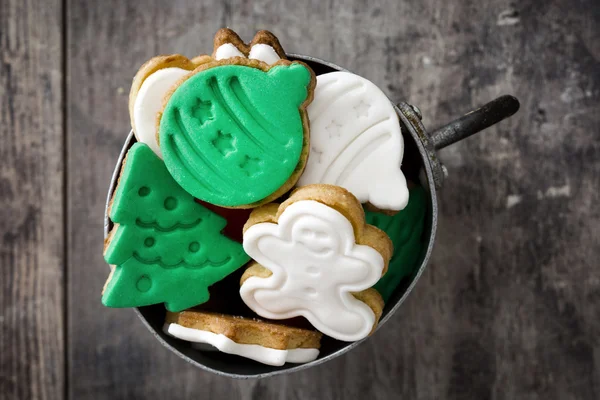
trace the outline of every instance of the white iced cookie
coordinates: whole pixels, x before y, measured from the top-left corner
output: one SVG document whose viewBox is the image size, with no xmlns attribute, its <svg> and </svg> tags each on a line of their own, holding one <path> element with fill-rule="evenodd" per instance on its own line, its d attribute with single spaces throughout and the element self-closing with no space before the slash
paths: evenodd
<svg viewBox="0 0 600 400">
<path fill-rule="evenodd" d="M 250 59 L 254 59 L 262 61 L 270 65 L 275 63 L 281 59 L 273 47 L 267 44 L 257 43 L 252 46 L 250 50 L 248 58 Z"/>
<path fill-rule="evenodd" d="M 279 366 L 287 362 L 294 363 L 303 363 L 315 360 L 318 356 L 322 334 L 316 331 L 263 321 L 257 319 L 209 312 L 197 309 L 191 309 L 175 313 L 168 311 L 162 330 L 169 335 L 193 343 L 193 347 L 203 350 L 218 350 L 225 353 L 237 355 L 270 365 Z"/>
<path fill-rule="evenodd" d="M 157 117 L 163 106 L 163 101 L 167 95 L 182 78 L 196 68 L 196 62 L 201 63 L 211 58 L 207 56 L 198 57 L 193 61 L 182 55 L 175 54 L 154 57 L 147 61 L 137 72 L 133 80 L 129 96 L 129 111 L 131 123 L 137 141 L 145 143 L 160 157 L 162 157 L 157 139 L 158 123 Z"/>
<path fill-rule="evenodd" d="M 389 210 L 401 210 L 407 205 L 409 194 L 405 178 L 400 168 L 404 149 L 404 144 L 398 117 L 387 96 L 373 83 L 357 75 L 347 72 L 333 72 L 318 76 L 313 101 L 307 109 L 310 122 L 311 147 L 306 169 L 298 182 L 299 186 L 316 183 L 327 183 L 344 187 L 356 196 L 361 203 L 370 203 L 380 209 Z"/>
<path fill-rule="evenodd" d="M 279 366 L 283 365 L 287 362 L 292 363 L 304 363 L 312 361 L 318 357 L 319 349 L 313 348 L 301 348 L 285 350 L 274 349 L 254 344 L 241 344 L 235 342 L 223 334 L 216 334 L 212 332 L 185 327 L 178 324 L 171 323 L 164 326 L 163 330 L 168 334 L 174 337 L 194 343 L 194 347 L 207 351 L 204 347 L 199 346 L 196 344 L 208 344 L 215 347 L 219 351 L 226 353 L 240 356 L 257 361 L 264 364 L 275 366 Z"/>
<path fill-rule="evenodd" d="M 276 211 L 271 204 L 255 211 L 243 236 L 243 248 L 259 265 L 250 267 L 243 276 L 240 294 L 245 304 L 260 316 L 271 319 L 284 319 L 303 316 L 318 330 L 327 335 L 342 341 L 355 341 L 365 338 L 374 328 L 381 310 L 376 315 L 371 307 L 356 298 L 353 294 L 369 288 L 379 280 L 391 256 L 391 243 L 385 234 L 374 227 L 365 224 L 360 204 L 355 198 L 338 201 L 334 199 L 335 207 L 313 200 L 300 200 L 303 196 L 302 190 L 314 190 L 315 186 L 329 186 L 325 185 L 313 185 L 299 190 L 287 201 L 280 206 L 276 216 L 267 214 Z M 375 238 L 385 250 L 358 243 L 355 232 L 361 236 L 368 231 L 369 238 Z M 344 215 L 362 215 L 362 221 L 354 224 Z M 273 221 L 275 217 L 278 222 L 256 222 L 256 216 L 262 215 L 266 221 Z M 354 209 L 340 213 L 349 203 Z M 259 273 L 261 266 L 271 273 Z M 323 198 L 330 198 L 328 193 Z"/>
<path fill-rule="evenodd" d="M 174 84 L 190 71 L 183 69 L 174 67 L 161 69 L 155 72 L 144 80 L 135 100 L 133 112 L 133 116 L 136 136 L 139 141 L 147 144 L 158 156 L 162 158 L 162 154 L 157 139 L 157 113 L 162 110 L 163 100 Z"/>
</svg>

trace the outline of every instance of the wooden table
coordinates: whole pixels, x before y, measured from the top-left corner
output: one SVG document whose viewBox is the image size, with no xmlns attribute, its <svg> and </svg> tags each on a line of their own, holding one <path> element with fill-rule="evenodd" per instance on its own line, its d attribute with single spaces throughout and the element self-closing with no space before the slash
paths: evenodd
<svg viewBox="0 0 600 400">
<path fill-rule="evenodd" d="M 282 1 L 131 1 L 1 0 L 0 7 L 0 214 L 2 238 L 0 245 L 0 398 L 5 399 L 290 399 L 596 399 L 600 397 L 600 8 L 596 0 L 442 1 Z M 109 270 L 102 259 L 102 218 L 107 187 L 119 150 L 129 130 L 127 99 L 131 79 L 140 64 L 155 54 L 180 52 L 189 56 L 212 51 L 212 35 L 221 26 L 231 26 L 247 39 L 262 27 L 276 32 L 287 51 L 314 55 L 342 65 L 378 84 L 392 99 L 409 101 L 422 109 L 425 125 L 433 128 L 501 94 L 510 93 L 521 99 L 522 109 L 514 118 L 443 151 L 441 155 L 451 174 L 440 196 L 441 220 L 433 259 L 411 296 L 389 324 L 359 349 L 323 366 L 299 373 L 260 381 L 232 381 L 197 370 L 161 346 L 131 311 L 102 308 L 98 297 Z"/>
</svg>

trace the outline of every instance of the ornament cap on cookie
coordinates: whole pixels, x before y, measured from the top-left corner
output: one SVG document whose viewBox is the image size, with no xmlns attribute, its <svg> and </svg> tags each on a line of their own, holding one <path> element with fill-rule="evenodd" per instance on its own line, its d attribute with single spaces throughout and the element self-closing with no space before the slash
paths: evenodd
<svg viewBox="0 0 600 400">
<path fill-rule="evenodd" d="M 228 28 L 223 28 L 216 33 L 214 41 L 214 51 L 213 55 L 214 59 L 219 60 L 235 57 L 245 57 L 251 59 L 258 60 L 270 65 L 274 64 L 282 59 L 286 59 L 285 53 L 281 46 L 277 37 L 270 32 L 265 30 L 258 31 L 253 39 L 249 44 L 245 44 L 235 32 Z"/>
<path fill-rule="evenodd" d="M 257 32 L 257 33 L 251 43 L 248 57 L 251 59 L 256 59 L 264 62 L 270 65 L 274 64 L 281 59 L 286 59 L 286 55 L 277 38 L 277 37 L 270 32 L 265 30 Z"/>
<path fill-rule="evenodd" d="M 365 224 L 362 209 L 359 202 L 344 189 L 327 185 L 312 185 L 298 190 L 276 210 L 270 205 L 254 211 L 245 227 L 243 248 L 257 263 L 250 266 L 242 278 L 240 294 L 246 305 L 262 317 L 273 319 L 282 319 L 303 316 L 318 330 L 338 340 L 349 341 L 359 340 L 369 335 L 376 324 L 382 303 L 377 299 L 376 310 L 356 298 L 353 293 L 367 290 L 378 281 L 386 269 L 392 251 L 390 239 L 377 228 Z"/>
</svg>

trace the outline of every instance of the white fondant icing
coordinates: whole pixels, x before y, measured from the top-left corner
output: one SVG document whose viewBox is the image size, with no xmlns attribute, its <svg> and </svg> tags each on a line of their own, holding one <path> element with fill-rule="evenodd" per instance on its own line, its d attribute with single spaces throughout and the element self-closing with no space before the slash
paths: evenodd
<svg viewBox="0 0 600 400">
<path fill-rule="evenodd" d="M 375 322 L 375 315 L 369 307 L 351 294 L 371 287 L 381 278 L 384 262 L 382 255 L 370 246 L 356 244 L 352 225 L 346 217 L 336 210 L 316 201 L 306 200 L 296 202 L 286 208 L 279 218 L 277 223 L 260 223 L 252 226 L 243 234 L 243 248 L 252 258 L 272 272 L 268 278 L 252 277 L 247 279 L 240 288 L 240 294 L 244 302 L 260 316 L 271 319 L 282 319 L 303 316 L 318 330 L 336 339 L 346 341 L 357 341 L 369 335 Z"/>
<path fill-rule="evenodd" d="M 162 154 L 157 141 L 157 114 L 162 108 L 163 100 L 165 96 L 175 83 L 190 71 L 179 68 L 173 67 L 158 70 L 144 80 L 135 100 L 134 105 L 133 116 L 136 136 L 139 141 L 147 144 L 158 156 L 162 158 Z"/>
<path fill-rule="evenodd" d="M 386 95 L 373 83 L 357 75 L 347 72 L 333 72 L 318 76 L 313 101 L 307 108 L 310 125 L 310 152 L 306 168 L 298 182 L 299 186 L 317 183 L 326 183 L 344 187 L 356 196 L 362 204 L 368 202 L 381 209 L 392 210 L 401 210 L 407 205 L 409 193 L 405 178 L 400 168 L 404 149 L 404 145 L 398 116 Z"/>
<path fill-rule="evenodd" d="M 231 43 L 226 43 L 218 47 L 215 53 L 215 59 L 220 60 L 229 58 L 234 57 L 246 57 L 236 46 Z"/>
<path fill-rule="evenodd" d="M 264 62 L 269 65 L 273 64 L 281 59 L 275 50 L 270 45 L 264 44 L 259 43 L 252 46 L 249 55 L 249 59 L 256 59 Z"/>
<path fill-rule="evenodd" d="M 303 348 L 285 350 L 273 349 L 258 345 L 248 344 L 240 344 L 221 334 L 216 334 L 212 332 L 189 328 L 171 322 L 163 327 L 164 332 L 174 337 L 184 340 L 200 344 L 208 344 L 213 346 L 222 352 L 237 355 L 257 361 L 267 365 L 280 366 L 286 362 L 295 363 L 304 363 L 312 361 L 318 357 L 319 349 Z"/>
</svg>

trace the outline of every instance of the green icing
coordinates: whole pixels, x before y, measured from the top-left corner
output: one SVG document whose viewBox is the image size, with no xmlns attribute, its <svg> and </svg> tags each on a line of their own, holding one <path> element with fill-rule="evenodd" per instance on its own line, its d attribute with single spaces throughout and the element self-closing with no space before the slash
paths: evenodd
<svg viewBox="0 0 600 400">
<path fill-rule="evenodd" d="M 226 65 L 210 68 L 190 77 L 174 91 L 165 108 L 159 128 L 160 144 L 166 166 L 173 177 L 187 192 L 206 202 L 221 206 L 238 206 L 254 203 L 268 197 L 286 182 L 297 168 L 303 148 L 304 135 L 303 122 L 299 108 L 307 99 L 311 76 L 310 70 L 302 64 L 273 66 L 268 72 L 242 65 Z"/>
<path fill-rule="evenodd" d="M 243 250 L 242 245 L 220 234 L 227 221 L 195 202 L 193 197 L 181 188 L 173 179 L 163 163 L 146 144 L 135 143 L 128 153 L 110 211 L 110 217 L 118 226 L 105 253 L 105 260 L 116 267 L 112 278 L 105 289 L 102 300 L 103 304 L 110 307 L 133 307 L 164 303 L 169 311 L 177 312 L 205 302 L 209 299 L 208 287 L 225 277 L 246 263 L 250 259 Z"/>
<path fill-rule="evenodd" d="M 390 261 L 388 271 L 377 283 L 374 287 L 379 291 L 386 303 L 402 279 L 412 273 L 417 266 L 422 247 L 422 237 L 427 205 L 427 196 L 425 191 L 422 187 L 418 186 L 410 190 L 409 203 L 403 210 L 392 216 L 380 213 L 365 210 L 367 223 L 382 229 L 392 240 L 394 247 L 394 253 Z"/>
</svg>

